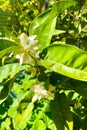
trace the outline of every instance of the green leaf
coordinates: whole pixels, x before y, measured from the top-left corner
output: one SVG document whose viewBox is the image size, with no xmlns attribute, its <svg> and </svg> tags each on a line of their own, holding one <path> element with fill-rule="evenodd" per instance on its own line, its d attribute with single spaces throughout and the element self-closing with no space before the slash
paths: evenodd
<svg viewBox="0 0 87 130">
<path fill-rule="evenodd" d="M 53 120 L 52 121 L 51 112 L 45 112 L 44 114 L 43 112 L 42 118 L 43 116 L 43 120 L 46 125 L 48 129 L 53 130 L 57 130 L 56 126 Z M 49 115 L 50 115 L 50 116 L 49 117 Z"/>
<path fill-rule="evenodd" d="M 51 38 L 54 31 L 54 30 L 56 23 L 56 17 L 53 17 L 52 13 L 51 15 L 51 10 L 47 10 L 49 11 L 43 13 L 43 14 L 40 15 L 35 19 L 34 20 L 31 24 L 30 29 L 30 35 L 37 35 L 38 43 L 40 45 L 40 49 L 42 49 L 50 44 Z"/>
<path fill-rule="evenodd" d="M 26 124 L 30 119 L 32 115 L 32 111 L 34 107 L 34 105 L 31 101 L 31 103 L 29 103 L 27 107 L 23 112 L 24 113 L 20 114 L 17 113 L 15 120 L 15 128 L 18 129 L 24 130 L 24 129 L 26 126 Z M 17 123 L 17 124 L 16 125 L 16 123 Z"/>
<path fill-rule="evenodd" d="M 66 98 L 65 94 L 63 93 L 60 94 L 56 93 L 55 98 L 52 102 L 51 100 L 51 108 L 53 119 L 55 123 L 58 130 L 73 130 L 72 113 L 70 111 L 69 105 Z"/>
<path fill-rule="evenodd" d="M 35 114 L 36 115 L 36 119 L 35 121 L 33 124 L 39 119 L 39 120 L 42 120 L 45 124 L 46 125 L 46 129 L 45 130 L 57 130 L 56 126 L 55 125 L 54 121 L 52 120 L 52 115 L 50 110 L 50 101 L 46 100 L 41 101 L 41 104 L 37 107 L 37 113 Z M 33 126 L 34 128 L 35 126 Z M 38 110 L 40 110 L 38 111 Z M 36 110 L 35 110 L 36 111 Z M 39 127 L 39 126 L 38 126 Z M 39 129 L 39 128 L 38 129 Z"/>
<path fill-rule="evenodd" d="M 54 15 L 54 16 L 59 15 L 57 14 L 63 13 L 65 9 L 69 8 L 71 6 L 75 5 L 77 3 L 73 0 L 62 0 L 57 2 L 53 5 L 52 13 L 53 11 Z"/>
<path fill-rule="evenodd" d="M 5 79 L 12 79 L 16 74 L 25 69 L 31 67 L 28 65 L 22 65 L 22 66 L 18 63 L 13 63 L 15 64 L 11 64 L 5 65 L 1 67 L 0 68 L 0 76 L 1 74 L 0 78 L 0 82 L 1 82 Z"/>
<path fill-rule="evenodd" d="M 1 58 L 5 55 L 11 53 L 11 52 L 19 49 L 21 47 L 19 46 L 12 46 L 10 47 L 9 47 L 0 51 L 0 58 Z"/>
<path fill-rule="evenodd" d="M 31 24 L 29 30 L 30 35 L 37 35 L 38 43 L 40 47 L 41 50 L 50 44 L 51 39 L 54 32 L 55 27 L 56 25 L 56 21 L 57 15 L 61 13 L 67 8 L 76 3 L 73 1 L 70 2 L 69 0 L 65 1 L 60 1 L 55 3 L 57 4 L 54 4 L 52 11 L 51 9 L 43 13 L 36 18 L 34 20 Z"/>
<path fill-rule="evenodd" d="M 16 46 L 16 44 L 12 41 L 4 39 L 0 39 L 0 51 L 7 48 L 12 46 Z"/>
<path fill-rule="evenodd" d="M 0 129 L 3 130 L 7 130 L 5 129 L 10 130 L 10 127 L 11 121 L 9 117 L 7 117 L 0 125 Z"/>
<path fill-rule="evenodd" d="M 41 129 L 46 130 L 46 126 L 44 122 L 42 120 L 36 119 L 36 120 L 33 125 L 31 129 L 29 130 L 43 130 Z"/>
<path fill-rule="evenodd" d="M 10 90 L 12 87 L 14 83 L 15 79 L 14 77 L 13 79 L 12 79 L 4 84 L 2 85 L 0 85 L 1 90 L 0 91 L 0 104 L 6 100 L 10 91 Z"/>
<path fill-rule="evenodd" d="M 48 10 L 45 12 L 41 14 L 33 20 L 30 26 L 29 31 L 31 35 L 35 34 L 36 31 L 37 33 L 37 29 L 38 27 L 41 28 L 39 27 L 43 25 L 45 21 L 47 21 L 48 18 L 50 14 L 51 10 L 52 9 Z"/>
<path fill-rule="evenodd" d="M 0 82 L 1 82 L 0 87 L 0 104 L 4 101 L 5 101 L 8 96 L 9 93 L 11 88 L 12 88 L 13 85 L 16 77 L 15 78 L 16 74 L 17 74 L 21 71 L 27 68 L 29 68 L 29 65 L 26 65 L 22 66 L 19 64 L 10 64 L 0 67 L 0 75 L 1 73 Z"/>
<path fill-rule="evenodd" d="M 83 81 L 87 81 L 87 52 L 81 50 L 76 47 L 70 45 L 62 44 L 54 44 L 56 45 L 52 45 L 43 50 L 42 54 L 41 52 L 41 58 L 42 56 L 43 60 L 39 61 L 39 64 L 45 67 L 46 67 L 46 68 L 61 74 L 69 77 L 72 78 Z"/>
<path fill-rule="evenodd" d="M 55 28 L 53 35 L 58 35 L 64 33 L 66 32 L 63 30 L 56 30 Z"/>
</svg>

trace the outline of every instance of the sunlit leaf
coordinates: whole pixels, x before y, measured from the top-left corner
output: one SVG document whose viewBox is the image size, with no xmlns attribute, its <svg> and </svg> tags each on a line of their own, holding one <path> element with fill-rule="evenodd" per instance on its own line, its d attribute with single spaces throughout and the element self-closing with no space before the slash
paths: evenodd
<svg viewBox="0 0 87 130">
<path fill-rule="evenodd" d="M 42 56 L 43 60 L 39 61 L 40 65 L 41 65 L 49 69 L 59 73 L 61 74 L 69 77 L 72 78 L 84 81 L 87 81 L 87 52 L 81 50 L 73 46 L 62 44 L 57 44 L 53 45 L 48 47 L 49 48 L 44 49 L 41 55 L 41 58 Z"/>
<path fill-rule="evenodd" d="M 5 65 L 1 67 L 0 68 L 0 72 L 1 78 L 0 76 L 0 81 L 1 83 L 4 79 L 8 78 L 6 79 L 11 79 L 12 78 L 18 73 L 23 70 L 30 67 L 28 66 L 30 65 L 25 65 L 21 66 L 20 64 L 16 63 L 12 64 Z"/>
<path fill-rule="evenodd" d="M 66 32 L 63 30 L 56 30 L 55 28 L 53 35 L 58 35 L 64 33 Z"/>
<path fill-rule="evenodd" d="M 3 83 L 0 87 L 2 87 L 2 89 L 0 91 L 0 104 L 6 100 L 10 91 L 10 90 L 12 87 L 14 83 L 15 79 L 14 77 L 13 79 L 12 79 L 4 84 Z"/>
<path fill-rule="evenodd" d="M 32 128 L 29 130 L 42 130 L 40 129 L 46 130 L 46 126 L 44 122 L 42 120 L 38 120 L 38 118 L 34 123 Z"/>
<path fill-rule="evenodd" d="M 29 103 L 27 107 L 23 112 L 22 114 L 18 113 L 17 114 L 15 120 L 15 128 L 18 129 L 24 130 L 24 129 L 26 126 L 27 121 L 29 121 L 32 115 L 32 111 L 34 107 L 34 105 L 31 101 L 31 103 Z M 16 125 L 16 123 L 17 123 L 17 124 Z"/>
<path fill-rule="evenodd" d="M 0 57 L 1 59 L 4 55 L 9 54 L 13 51 L 17 50 L 21 47 L 19 46 L 12 46 L 10 47 L 9 47 L 0 51 Z"/>
<path fill-rule="evenodd" d="M 11 122 L 9 117 L 7 117 L 0 125 L 1 130 L 5 130 L 6 129 L 10 130 L 10 126 Z"/>
<path fill-rule="evenodd" d="M 5 100 L 6 100 L 7 97 L 10 91 L 10 90 L 12 87 L 14 83 L 16 77 L 14 76 L 17 74 L 21 71 L 29 67 L 28 65 L 21 66 L 18 64 L 10 64 L 0 67 L 0 75 L 1 73 L 0 82 L 1 82 L 0 87 L 1 88 L 0 91 L 0 104 Z"/>
<path fill-rule="evenodd" d="M 30 35 L 35 35 L 33 34 L 37 35 L 38 43 L 39 45 L 40 43 L 40 49 L 45 48 L 43 47 L 48 46 L 51 40 L 52 34 L 53 34 L 56 23 L 56 17 L 53 17 L 53 15 L 51 15 L 51 10 L 47 10 L 49 11 L 45 12 L 35 19 L 34 20 L 31 25 L 30 28 Z"/>
<path fill-rule="evenodd" d="M 44 121 L 48 129 L 55 130 L 57 130 L 56 126 L 54 122 L 51 117 L 51 113 L 49 112 L 47 113 L 43 113 L 42 118 L 43 116 L 43 121 Z M 50 115 L 50 116 L 49 117 L 49 115 Z"/>
<path fill-rule="evenodd" d="M 30 27 L 29 31 L 30 35 L 37 35 L 38 43 L 40 46 L 40 50 L 41 50 L 50 44 L 51 39 L 54 32 L 55 27 L 56 25 L 56 21 L 57 15 L 59 15 L 61 13 L 67 8 L 73 5 L 74 3 L 75 5 L 75 1 L 71 1 L 71 2 L 68 0 L 67 1 L 63 0 L 63 1 L 56 2 L 53 6 L 52 11 L 51 9 L 43 13 L 36 18 L 34 20 L 31 24 Z"/>
</svg>

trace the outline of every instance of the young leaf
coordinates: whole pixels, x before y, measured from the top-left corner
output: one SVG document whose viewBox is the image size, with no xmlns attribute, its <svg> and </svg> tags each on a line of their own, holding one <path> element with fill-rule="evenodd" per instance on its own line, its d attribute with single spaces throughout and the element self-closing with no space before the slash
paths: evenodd
<svg viewBox="0 0 87 130">
<path fill-rule="evenodd" d="M 65 94 L 63 93 L 60 94 L 56 93 L 55 98 L 52 102 L 51 100 L 51 108 L 53 119 L 55 123 L 58 130 L 73 130 L 72 113 L 70 112 L 69 105 L 66 98 Z"/>
<path fill-rule="evenodd" d="M 30 35 L 37 35 L 38 43 L 40 46 L 40 50 L 41 50 L 50 44 L 51 39 L 54 32 L 54 30 L 55 28 L 57 15 L 61 13 L 67 8 L 73 5 L 74 3 L 75 5 L 75 1 L 64 0 L 62 1 L 56 2 L 53 6 L 52 11 L 51 9 L 43 13 L 36 18 L 34 20 L 31 24 L 29 30 Z"/>
<path fill-rule="evenodd" d="M 41 58 L 42 56 L 43 60 L 39 61 L 39 64 L 51 70 L 61 74 L 69 77 L 72 78 L 83 81 L 87 81 L 87 52 L 81 50 L 76 47 L 70 45 L 62 44 L 54 44 L 56 45 L 52 45 L 43 50 L 42 55 L 41 53 Z"/>
</svg>

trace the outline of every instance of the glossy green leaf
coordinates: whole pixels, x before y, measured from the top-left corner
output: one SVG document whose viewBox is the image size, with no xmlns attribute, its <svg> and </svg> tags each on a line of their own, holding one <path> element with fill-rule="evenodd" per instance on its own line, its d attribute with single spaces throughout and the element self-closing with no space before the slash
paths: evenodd
<svg viewBox="0 0 87 130">
<path fill-rule="evenodd" d="M 61 74 L 67 76 L 71 78 L 77 79 L 78 80 L 87 81 L 87 52 L 81 50 L 76 47 L 70 45 L 62 44 L 54 44 L 56 45 L 52 45 L 43 50 L 42 55 L 41 53 L 41 58 L 42 56 L 43 60 L 39 61 L 39 64 L 51 70 Z"/>
<path fill-rule="evenodd" d="M 1 67 L 0 68 L 0 76 L 1 74 L 0 78 L 0 82 L 1 82 L 5 79 L 9 79 L 13 78 L 16 74 L 25 69 L 31 67 L 28 65 L 22 65 L 22 66 L 18 63 L 13 63 L 15 64 L 11 64 L 5 65 Z"/>
<path fill-rule="evenodd" d="M 0 51 L 7 48 L 12 46 L 16 46 L 16 44 L 12 41 L 4 39 L 0 39 Z"/>
<path fill-rule="evenodd" d="M 44 23 L 48 18 L 50 14 L 51 10 L 51 9 L 41 14 L 33 20 L 30 26 L 29 31 L 31 35 L 35 34 L 35 32 L 36 32 L 38 27 L 41 28 L 38 26 L 42 26 Z"/>
<path fill-rule="evenodd" d="M 51 9 L 43 13 L 36 18 L 34 20 L 31 24 L 29 30 L 30 35 L 37 35 L 38 43 L 40 47 L 41 50 L 50 44 L 51 39 L 54 32 L 54 30 L 55 28 L 57 15 L 61 13 L 67 8 L 76 3 L 73 1 L 70 2 L 69 0 L 65 1 L 64 0 L 62 1 L 56 2 L 53 7 L 51 11 Z"/>
<path fill-rule="evenodd" d="M 1 88 L 0 93 L 0 104 L 6 100 L 10 91 L 10 90 L 12 87 L 14 83 L 15 79 L 14 77 L 13 79 L 12 79 L 4 84 L 4 82 L 1 86 L 0 84 L 0 90 Z"/>
<path fill-rule="evenodd" d="M 39 48 L 41 49 L 45 48 L 44 47 L 49 45 L 51 40 L 52 34 L 53 34 L 56 23 L 56 17 L 53 17 L 53 14 L 51 14 L 51 10 L 48 10 L 48 11 L 42 14 L 38 17 L 35 19 L 34 20 L 31 25 L 30 28 L 30 35 L 35 35 L 33 34 L 37 35 L 38 43 L 38 45 L 39 43 L 41 47 Z"/>
<path fill-rule="evenodd" d="M 57 92 L 55 98 L 52 102 L 51 100 L 51 108 L 53 119 L 56 125 L 57 129 L 58 130 L 73 130 L 73 122 L 72 113 L 70 111 L 69 105 L 67 101 L 67 99 L 64 93 L 58 94 Z"/>
</svg>

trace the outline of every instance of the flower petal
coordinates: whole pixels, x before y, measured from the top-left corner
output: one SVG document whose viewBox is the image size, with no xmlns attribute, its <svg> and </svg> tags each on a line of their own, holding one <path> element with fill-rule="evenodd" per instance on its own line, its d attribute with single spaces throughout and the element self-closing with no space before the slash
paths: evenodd
<svg viewBox="0 0 87 130">
<path fill-rule="evenodd" d="M 24 54 L 17 54 L 16 57 L 17 60 L 18 58 L 21 66 L 23 64 Z"/>
<path fill-rule="evenodd" d="M 32 102 L 34 102 L 38 99 L 38 95 L 35 94 L 32 99 Z"/>
<path fill-rule="evenodd" d="M 33 46 L 39 41 L 34 39 L 38 36 L 36 35 L 32 35 L 34 36 L 30 36 L 28 37 L 29 43 L 29 45 L 32 46 L 33 44 Z"/>
<path fill-rule="evenodd" d="M 34 36 L 29 36 L 28 39 L 30 42 L 34 41 L 34 39 L 38 36 L 36 35 L 32 35 Z"/>
<path fill-rule="evenodd" d="M 28 36 L 24 33 L 22 33 L 20 37 L 20 43 L 24 49 L 24 50 L 28 48 L 28 42 L 29 44 Z"/>
</svg>

